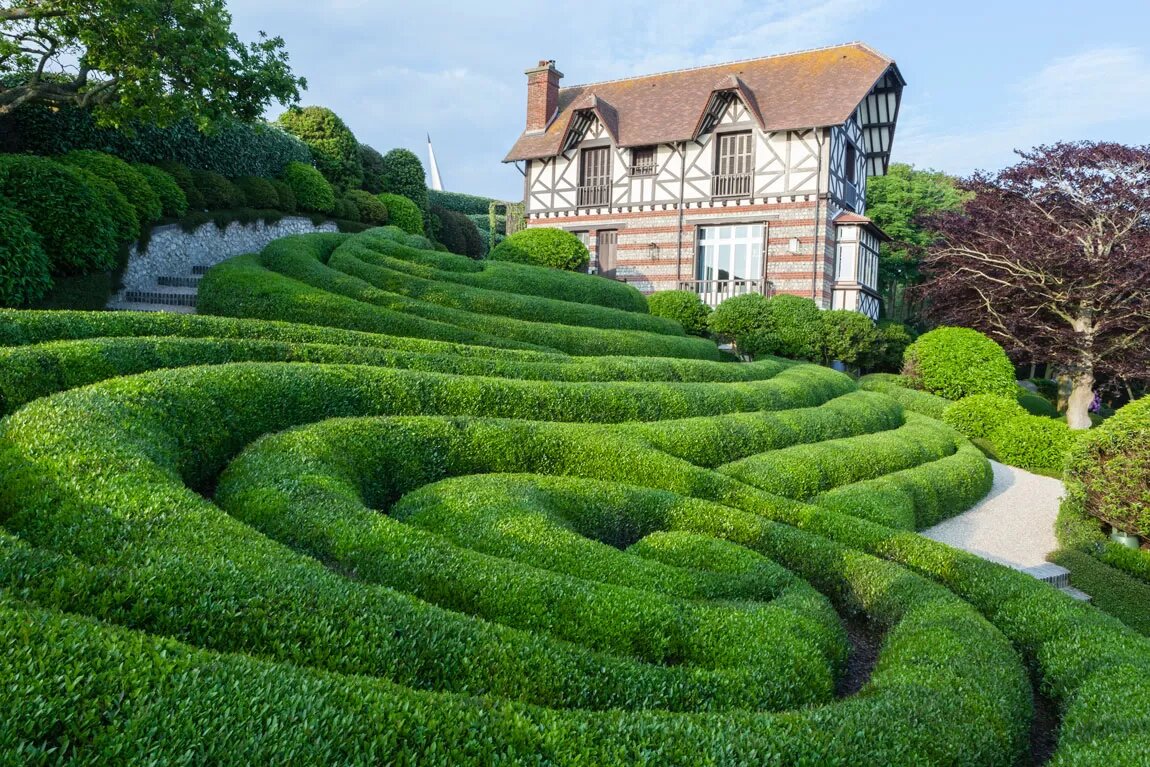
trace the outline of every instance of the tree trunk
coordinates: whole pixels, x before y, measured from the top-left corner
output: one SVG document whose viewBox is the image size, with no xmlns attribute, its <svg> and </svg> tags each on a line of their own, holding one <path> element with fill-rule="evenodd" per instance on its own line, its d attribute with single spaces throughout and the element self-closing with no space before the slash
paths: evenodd
<svg viewBox="0 0 1150 767">
<path fill-rule="evenodd" d="M 1072 387 L 1066 410 L 1067 423 L 1070 429 L 1089 429 L 1092 424 L 1089 414 L 1089 408 L 1093 401 L 1094 395 L 1094 375 L 1092 366 L 1085 366 L 1075 371 L 1071 377 Z"/>
</svg>

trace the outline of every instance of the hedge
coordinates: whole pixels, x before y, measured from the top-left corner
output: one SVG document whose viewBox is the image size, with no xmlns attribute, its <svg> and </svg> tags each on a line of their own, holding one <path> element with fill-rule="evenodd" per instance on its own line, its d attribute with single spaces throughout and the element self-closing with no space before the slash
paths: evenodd
<svg viewBox="0 0 1150 767">
<path fill-rule="evenodd" d="M 585 270 L 590 260 L 589 252 L 584 244 L 574 235 L 563 230 L 547 227 L 538 227 L 519 231 L 507 237 L 492 250 L 488 257 L 492 260 L 524 264 L 577 272 Z"/>
<path fill-rule="evenodd" d="M 388 220 L 390 224 L 399 228 L 409 234 L 424 234 L 423 215 L 416 204 L 403 195 L 388 193 L 383 193 L 376 196 L 386 207 L 388 211 Z"/>
<path fill-rule="evenodd" d="M 41 240 L 25 216 L 0 196 L 0 280 L 0 307 L 19 307 L 33 303 L 43 297 L 51 287 L 50 262 L 41 245 Z"/>
<path fill-rule="evenodd" d="M 906 379 L 899 375 L 880 373 L 875 373 L 861 377 L 858 381 L 859 388 L 868 391 L 880 392 L 900 403 L 907 410 L 941 420 L 951 401 L 942 397 L 910 388 Z"/>
<path fill-rule="evenodd" d="M 357 188 L 364 182 L 364 171 L 359 145 L 354 135 L 341 118 L 328 108 L 317 106 L 300 107 L 293 106 L 279 116 L 277 125 L 300 139 L 308 146 L 316 167 L 333 187 L 341 191 Z"/>
<path fill-rule="evenodd" d="M 211 171 L 199 170 L 190 170 L 192 178 L 206 208 L 211 210 L 240 208 L 246 206 L 246 200 L 242 191 L 234 184 L 222 175 Z"/>
<path fill-rule="evenodd" d="M 942 415 L 942 420 L 968 438 L 987 438 L 1006 421 L 1026 416 L 1026 412 L 1016 400 L 993 394 L 980 394 L 966 397 L 947 406 Z"/>
<path fill-rule="evenodd" d="M 102 201 L 113 231 L 113 237 L 116 242 L 122 244 L 135 241 L 140 237 L 141 229 L 136 210 L 114 183 L 81 167 L 75 167 L 74 171 L 79 174 L 86 186 Z"/>
<path fill-rule="evenodd" d="M 974 394 L 995 394 L 1014 398 L 1017 390 L 1014 367 L 1000 345 L 980 332 L 968 328 L 942 327 L 922 335 L 906 349 L 903 374 L 913 386 L 952 400 L 958 400 Z"/>
<path fill-rule="evenodd" d="M 320 213 L 332 213 L 335 209 L 335 194 L 330 184 L 315 168 L 300 162 L 292 162 L 287 165 L 282 173 L 281 180 L 289 187 L 294 198 L 296 207 L 303 212 Z"/>
<path fill-rule="evenodd" d="M 283 209 L 280 196 L 276 188 L 269 179 L 251 176 L 244 176 L 231 180 L 243 195 L 247 206 L 256 209 L 266 209 L 279 210 Z"/>
<path fill-rule="evenodd" d="M 120 158 L 101 152 L 89 150 L 76 150 L 58 158 L 63 163 L 84 169 L 114 184 L 134 209 L 139 230 L 158 220 L 163 214 L 162 202 L 157 192 L 153 190 L 146 177 Z"/>
<path fill-rule="evenodd" d="M 1067 463 L 1067 482 L 1080 489 L 1086 510 L 1129 534 L 1150 538 L 1150 399 L 1144 398 L 1125 405 L 1101 425 L 1087 432 L 1072 451 Z"/>
<path fill-rule="evenodd" d="M 699 295 L 693 291 L 675 290 L 654 292 L 647 299 L 649 312 L 654 316 L 666 318 L 678 322 L 686 332 L 695 335 L 705 335 L 708 328 L 708 318 L 712 310 L 704 303 Z"/>
<path fill-rule="evenodd" d="M 414 203 L 420 211 L 421 219 L 429 210 L 429 202 L 425 171 L 419 158 L 409 150 L 401 148 L 395 148 L 383 155 L 380 179 L 383 193 L 401 196 Z M 393 206 L 389 202 L 389 210 Z"/>
<path fill-rule="evenodd" d="M 363 190 L 352 190 L 347 193 L 347 198 L 357 206 L 359 217 L 364 223 L 380 226 L 387 225 L 389 213 L 387 206 L 373 194 Z"/>
<path fill-rule="evenodd" d="M 467 215 L 482 215 L 484 219 L 488 216 L 490 205 L 499 201 L 492 198 L 462 193 L 440 191 L 428 189 L 429 206 L 437 206 Z"/>
<path fill-rule="evenodd" d="M 1078 436 L 1063 422 L 1039 416 L 1023 414 L 1006 419 L 989 433 L 989 441 L 1002 462 L 1028 470 L 1061 475 L 1066 462 L 1068 453 Z"/>
<path fill-rule="evenodd" d="M 168 218 L 181 218 L 187 214 L 189 206 L 186 194 L 171 174 L 155 166 L 142 163 L 136 163 L 131 166 L 146 179 L 149 185 L 156 193 L 160 200 L 163 217 Z"/>
<path fill-rule="evenodd" d="M 161 162 L 156 166 L 171 176 L 185 196 L 189 211 L 201 211 L 207 207 L 206 201 L 196 184 L 195 178 L 190 170 L 184 165 L 173 162 Z"/>
</svg>

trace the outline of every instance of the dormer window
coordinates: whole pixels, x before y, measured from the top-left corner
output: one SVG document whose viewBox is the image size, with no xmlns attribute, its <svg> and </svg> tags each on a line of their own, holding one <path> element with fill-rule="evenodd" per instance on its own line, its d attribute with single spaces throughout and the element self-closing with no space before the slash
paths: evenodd
<svg viewBox="0 0 1150 767">
<path fill-rule="evenodd" d="M 653 145 L 652 146 L 636 147 L 631 150 L 630 176 L 641 176 L 654 175 L 656 172 L 656 149 Z"/>
</svg>

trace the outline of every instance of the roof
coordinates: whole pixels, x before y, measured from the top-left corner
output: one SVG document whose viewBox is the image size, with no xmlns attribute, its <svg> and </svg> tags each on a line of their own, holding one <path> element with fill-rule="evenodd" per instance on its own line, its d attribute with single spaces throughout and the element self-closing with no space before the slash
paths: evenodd
<svg viewBox="0 0 1150 767">
<path fill-rule="evenodd" d="M 833 223 L 837 225 L 861 225 L 873 231 L 880 239 L 890 241 L 891 237 L 875 224 L 871 218 L 849 211 L 845 211 L 840 213 L 833 219 Z"/>
<path fill-rule="evenodd" d="M 884 74 L 895 65 L 893 60 L 860 42 L 832 47 L 652 75 L 560 88 L 557 115 L 543 133 L 522 134 L 503 161 L 534 159 L 559 154 L 573 112 L 597 103 L 600 114 L 610 108 L 609 128 L 620 146 L 637 146 L 693 140 L 701 117 L 715 91 L 736 90 L 765 130 L 773 131 L 838 125 L 845 122 Z"/>
</svg>

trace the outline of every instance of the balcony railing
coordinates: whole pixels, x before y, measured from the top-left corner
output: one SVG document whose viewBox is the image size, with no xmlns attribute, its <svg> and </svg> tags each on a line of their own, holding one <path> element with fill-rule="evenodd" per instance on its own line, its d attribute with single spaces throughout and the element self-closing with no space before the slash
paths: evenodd
<svg viewBox="0 0 1150 767">
<path fill-rule="evenodd" d="M 705 304 L 711 307 L 716 307 L 725 299 L 749 293 L 759 293 L 771 297 L 773 290 L 773 285 L 767 280 L 763 278 L 757 279 L 699 280 L 680 281 L 679 289 L 697 293 Z"/>
<path fill-rule="evenodd" d="M 752 178 L 752 173 L 739 173 L 737 174 L 720 174 L 712 177 L 712 197 L 747 197 L 751 196 Z"/>
<path fill-rule="evenodd" d="M 578 187 L 578 207 L 605 207 L 609 205 L 611 185 L 595 185 L 593 186 L 582 186 Z"/>
</svg>

